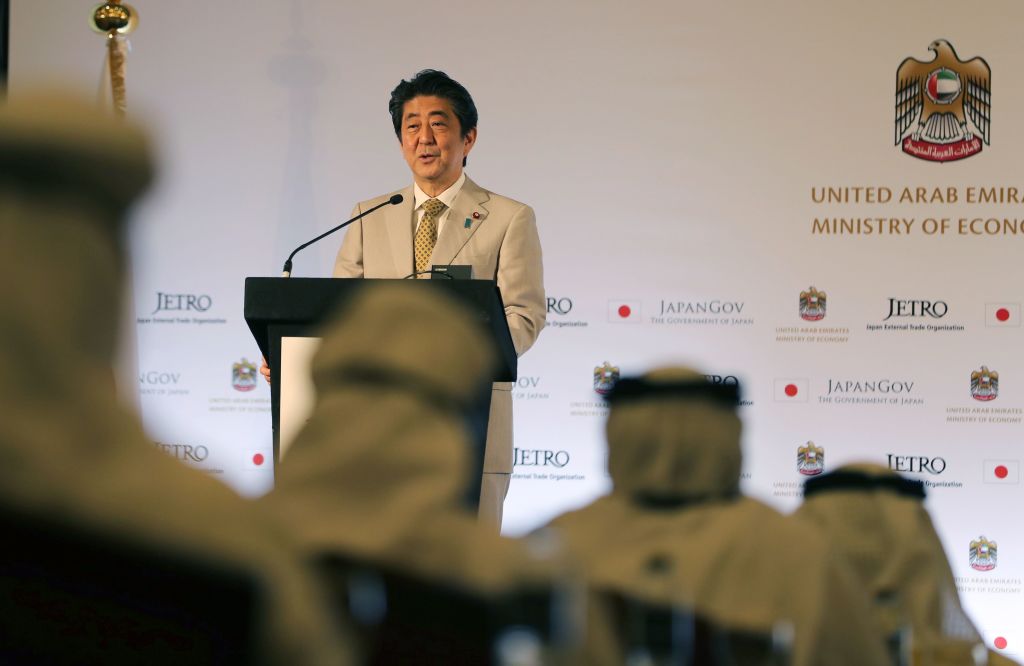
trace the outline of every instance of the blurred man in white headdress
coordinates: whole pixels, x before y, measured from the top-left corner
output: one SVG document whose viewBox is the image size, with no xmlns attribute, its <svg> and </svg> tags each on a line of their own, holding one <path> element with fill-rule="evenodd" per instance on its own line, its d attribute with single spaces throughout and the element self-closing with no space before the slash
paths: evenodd
<svg viewBox="0 0 1024 666">
<path fill-rule="evenodd" d="M 686 368 L 664 368 L 635 379 L 620 379 L 610 397 L 610 411 L 607 423 L 608 467 L 613 486 L 609 495 L 580 510 L 559 517 L 550 524 L 563 534 L 569 551 L 583 562 L 583 571 L 592 586 L 622 591 L 640 598 L 683 605 L 730 630 L 769 633 L 788 622 L 794 631 L 792 664 L 885 664 L 883 643 L 870 625 L 866 604 L 854 588 L 849 573 L 839 569 L 825 540 L 815 531 L 790 520 L 740 492 L 741 450 L 738 387 L 709 384 L 703 375 Z"/>
<path fill-rule="evenodd" d="M 831 473 L 810 479 L 805 485 L 805 501 L 794 515 L 794 519 L 803 520 L 828 538 L 849 564 L 871 605 L 873 617 L 881 632 L 914 656 L 915 663 L 950 664 L 972 663 L 971 650 L 981 643 L 980 635 L 960 604 L 953 573 L 941 543 L 923 503 L 925 490 L 922 482 L 905 478 L 883 466 L 870 463 L 844 465 Z M 993 652 L 988 663 L 1014 663 Z"/>
<path fill-rule="evenodd" d="M 9 512 L 76 527 L 159 552 L 178 554 L 223 569 L 253 573 L 266 597 L 253 612 L 258 621 L 256 653 L 270 663 L 319 664 L 346 663 L 346 654 L 315 588 L 281 528 L 224 485 L 160 452 L 146 437 L 135 417 L 122 410 L 114 392 L 112 370 L 124 276 L 126 211 L 150 182 L 153 169 L 145 136 L 138 128 L 118 121 L 71 97 L 24 95 L 0 107 L 0 327 L 0 504 Z"/>
<path fill-rule="evenodd" d="M 480 590 L 495 590 L 520 579 L 530 566 L 520 546 L 500 537 L 476 518 L 471 438 L 482 438 L 485 425 L 477 408 L 490 389 L 489 377 L 497 356 L 479 323 L 471 319 L 464 308 L 448 297 L 430 292 L 419 283 L 405 285 L 372 285 L 323 329 L 324 340 L 311 365 L 318 398 L 308 423 L 292 444 L 277 473 L 275 489 L 264 500 L 268 508 L 293 525 L 304 548 L 312 554 L 342 553 L 435 579 L 461 583 Z"/>
</svg>

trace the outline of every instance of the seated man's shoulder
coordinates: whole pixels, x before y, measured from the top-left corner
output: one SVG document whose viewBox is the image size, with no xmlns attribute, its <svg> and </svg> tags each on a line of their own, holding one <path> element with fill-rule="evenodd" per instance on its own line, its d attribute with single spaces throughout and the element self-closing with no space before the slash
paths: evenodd
<svg viewBox="0 0 1024 666">
<path fill-rule="evenodd" d="M 745 533 L 756 534 L 767 542 L 792 543 L 801 543 L 806 548 L 825 548 L 827 538 L 809 523 L 794 516 L 785 514 L 757 499 L 744 497 L 733 505 L 732 516 L 739 528 Z"/>
</svg>

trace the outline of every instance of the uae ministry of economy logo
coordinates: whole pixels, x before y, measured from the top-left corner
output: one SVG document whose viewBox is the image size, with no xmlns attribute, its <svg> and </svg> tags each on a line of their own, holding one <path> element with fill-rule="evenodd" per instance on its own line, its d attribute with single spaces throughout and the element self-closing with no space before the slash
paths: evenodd
<svg viewBox="0 0 1024 666">
<path fill-rule="evenodd" d="M 967 61 L 960 60 L 953 47 L 947 40 L 937 39 L 927 47 L 934 55 L 932 60 L 925 62 L 908 57 L 898 66 L 896 79 L 895 122 L 895 142 L 907 154 L 926 161 L 943 162 L 965 159 L 982 151 L 982 142 L 990 145 L 991 71 L 986 61 L 979 56 Z"/>
</svg>

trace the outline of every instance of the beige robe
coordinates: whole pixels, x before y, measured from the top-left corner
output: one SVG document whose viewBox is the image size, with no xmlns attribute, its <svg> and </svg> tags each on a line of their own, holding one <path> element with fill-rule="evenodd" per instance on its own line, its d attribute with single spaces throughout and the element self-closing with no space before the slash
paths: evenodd
<svg viewBox="0 0 1024 666">
<path fill-rule="evenodd" d="M 284 522 L 294 526 L 309 554 L 339 553 L 482 591 L 498 590 L 529 576 L 533 568 L 521 548 L 481 525 L 465 506 L 471 459 L 464 411 L 487 386 L 495 356 L 477 323 L 470 320 L 462 306 L 439 294 L 410 294 L 398 286 L 382 285 L 367 289 L 323 329 L 323 342 L 311 365 L 318 398 L 306 427 L 299 433 L 278 470 L 275 488 L 262 502 Z"/>
<path fill-rule="evenodd" d="M 284 530 L 219 482 L 166 456 L 147 439 L 135 417 L 122 410 L 114 394 L 111 367 L 119 318 L 124 254 L 122 220 L 128 206 L 148 184 L 152 174 L 146 142 L 141 132 L 71 98 L 24 96 L 0 107 L 0 285 L 0 450 L 0 503 L 14 510 L 75 525 L 165 551 L 255 573 L 269 600 L 255 611 L 259 620 L 257 653 L 269 663 L 347 664 L 347 650 Z"/>
<path fill-rule="evenodd" d="M 885 664 L 885 654 L 880 638 L 869 623 L 867 608 L 848 572 L 840 568 L 825 539 L 807 526 L 794 523 L 756 500 L 740 496 L 740 422 L 734 410 L 700 399 L 666 395 L 612 404 L 607 426 L 612 493 L 587 507 L 556 518 L 549 526 L 561 532 L 570 553 L 579 559 L 592 586 L 615 589 L 640 598 L 692 608 L 699 614 L 730 629 L 769 633 L 781 622 L 791 623 L 795 633 L 793 663 L 797 665 L 821 664 Z M 700 374 L 679 368 L 649 374 L 649 381 L 702 381 Z M 657 508 L 644 497 L 662 500 L 663 506 Z"/>
<path fill-rule="evenodd" d="M 958 643 L 963 648 L 981 641 L 979 633 L 961 606 L 953 574 L 940 540 L 922 500 L 886 490 L 861 489 L 823 490 L 808 497 L 794 515 L 794 519 L 804 522 L 828 539 L 848 563 L 872 608 L 874 620 L 885 635 L 893 635 L 906 628 L 911 629 L 911 643 L 920 654 L 955 650 Z M 834 472 L 853 472 L 876 478 L 897 477 L 897 473 L 876 464 L 861 463 L 843 466 Z M 1014 663 L 1001 655 L 991 654 L 989 663 Z M 954 661 L 937 661 L 933 663 L 959 663 Z"/>
</svg>

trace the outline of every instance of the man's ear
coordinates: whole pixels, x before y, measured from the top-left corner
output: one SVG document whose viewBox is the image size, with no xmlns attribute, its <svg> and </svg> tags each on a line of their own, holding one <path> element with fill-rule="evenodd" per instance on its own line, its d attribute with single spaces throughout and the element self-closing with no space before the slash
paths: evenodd
<svg viewBox="0 0 1024 666">
<path fill-rule="evenodd" d="M 475 128 L 470 129 L 463 138 L 464 146 L 464 155 L 468 157 L 469 154 L 475 144 L 477 136 L 477 129 Z"/>
<path fill-rule="evenodd" d="M 463 138 L 464 146 L 464 157 L 462 161 L 462 166 L 465 167 L 467 163 L 467 158 L 475 143 L 477 135 L 477 131 L 476 128 L 471 128 Z"/>
</svg>

